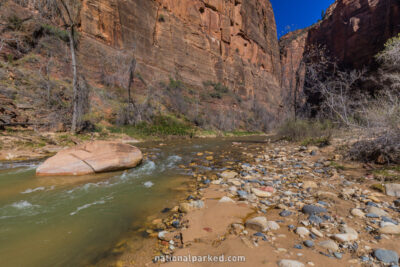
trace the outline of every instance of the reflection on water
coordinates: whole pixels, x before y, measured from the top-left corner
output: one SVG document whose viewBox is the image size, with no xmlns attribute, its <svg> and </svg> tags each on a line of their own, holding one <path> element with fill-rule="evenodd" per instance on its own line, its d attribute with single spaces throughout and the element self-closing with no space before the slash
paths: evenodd
<svg viewBox="0 0 400 267">
<path fill-rule="evenodd" d="M 35 177 L 35 169 L 39 163 L 32 162 L 0 164 L 0 257 L 2 266 L 80 266 L 96 262 L 129 231 L 142 225 L 148 216 L 156 214 L 166 207 L 172 207 L 181 196 L 175 189 L 188 182 L 190 173 L 178 167 L 182 164 L 188 165 L 198 151 L 217 151 L 224 147 L 230 146 L 232 140 L 196 140 L 183 143 L 173 142 L 164 147 L 149 143 L 140 145 L 148 158 L 137 168 L 127 171 L 79 177 Z M 140 242 L 139 233 L 136 238 Z"/>
</svg>

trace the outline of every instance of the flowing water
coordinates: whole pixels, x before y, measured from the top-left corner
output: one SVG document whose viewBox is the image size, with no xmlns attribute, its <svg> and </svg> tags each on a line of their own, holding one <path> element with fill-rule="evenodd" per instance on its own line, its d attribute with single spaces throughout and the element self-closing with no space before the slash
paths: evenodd
<svg viewBox="0 0 400 267">
<path fill-rule="evenodd" d="M 138 145 L 147 157 L 140 166 L 132 170 L 82 177 L 35 177 L 35 169 L 41 162 L 17 163 L 0 163 L 0 266 L 80 266 L 92 264 L 99 260 L 128 232 L 141 227 L 148 216 L 160 213 L 163 208 L 174 206 L 184 193 L 180 188 L 190 181 L 191 173 L 186 169 L 181 169 L 182 165 L 188 165 L 197 153 L 206 150 L 217 153 L 232 146 L 232 139 L 197 140 L 173 141 L 164 145 L 145 143 Z"/>
</svg>

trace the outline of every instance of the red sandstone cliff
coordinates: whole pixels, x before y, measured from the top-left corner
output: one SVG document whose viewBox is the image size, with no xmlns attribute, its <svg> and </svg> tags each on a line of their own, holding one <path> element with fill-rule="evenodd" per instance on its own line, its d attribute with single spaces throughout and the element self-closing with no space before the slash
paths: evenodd
<svg viewBox="0 0 400 267">
<path fill-rule="evenodd" d="M 274 15 L 270 0 L 79 0 L 81 4 L 78 19 L 79 43 L 78 52 L 79 70 L 87 79 L 93 89 L 93 107 L 105 110 L 116 117 L 121 102 L 126 103 L 124 88 L 128 78 L 127 71 L 133 58 L 136 58 L 135 81 L 132 91 L 134 96 L 139 103 L 153 95 L 157 98 L 159 110 L 186 115 L 184 111 L 178 110 L 180 104 L 190 106 L 183 108 L 189 113 L 195 109 L 191 106 L 196 105 L 196 112 L 190 116 L 192 121 L 200 114 L 208 125 L 220 126 L 228 116 L 234 127 L 246 127 L 246 122 L 251 121 L 253 125 L 260 124 L 257 116 L 269 121 L 277 117 L 282 101 L 282 91 L 280 87 L 281 67 Z M 30 52 L 41 55 L 42 59 L 37 62 L 45 64 L 49 60 L 46 55 L 53 55 L 59 67 L 60 74 L 53 73 L 57 82 L 61 76 L 66 78 L 71 77 L 68 53 L 64 43 L 47 51 L 49 45 L 42 46 L 41 41 L 47 39 L 56 43 L 57 32 L 62 35 L 62 26 L 47 0 L 7 0 L 5 6 L 10 10 L 4 13 L 3 20 L 7 22 L 7 17 L 16 14 L 19 19 L 31 18 L 21 29 L 5 30 L 4 34 L 20 34 L 34 40 L 32 47 L 21 53 L 14 51 L 14 58 L 21 60 Z M 170 78 L 185 84 L 185 92 L 166 92 Z M 9 45 L 3 49 L 3 58 L 7 58 L 15 49 Z M 28 23 L 35 25 L 34 30 L 27 30 Z M 171 102 L 179 94 L 177 102 L 173 108 Z M 222 96 L 217 92 L 218 88 L 223 91 Z"/>
<path fill-rule="evenodd" d="M 280 68 L 279 49 L 273 12 L 270 1 L 252 0 L 148 0 L 124 1 L 120 0 L 84 0 L 81 15 L 81 30 L 88 38 L 82 40 L 83 55 L 87 57 L 85 61 L 94 65 L 101 65 L 102 58 L 92 58 L 93 53 L 103 54 L 109 58 L 120 49 L 127 50 L 134 54 L 139 64 L 138 68 L 146 81 L 157 83 L 172 77 L 194 86 L 201 86 L 206 81 L 220 82 L 244 96 L 249 97 L 260 94 L 268 94 L 271 100 L 269 104 L 273 105 L 279 102 L 280 87 L 279 86 Z M 113 50 L 104 47 L 111 46 Z"/>
<path fill-rule="evenodd" d="M 281 38 L 280 42 L 282 69 L 282 78 L 281 83 L 284 91 L 291 91 L 292 85 L 295 79 L 295 75 L 305 50 L 312 45 L 320 45 L 325 46 L 330 55 L 337 60 L 341 66 L 349 68 L 359 68 L 366 65 L 369 66 L 374 63 L 374 56 L 383 49 L 385 42 L 391 37 L 400 32 L 400 1 L 396 0 L 336 0 L 327 11 L 324 19 L 307 29 L 294 32 L 287 35 Z"/>
</svg>

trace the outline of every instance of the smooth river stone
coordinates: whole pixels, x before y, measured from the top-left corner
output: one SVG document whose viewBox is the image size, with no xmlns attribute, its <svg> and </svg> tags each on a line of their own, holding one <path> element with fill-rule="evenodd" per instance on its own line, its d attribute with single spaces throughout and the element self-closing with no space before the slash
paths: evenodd
<svg viewBox="0 0 400 267">
<path fill-rule="evenodd" d="M 59 151 L 56 155 L 48 159 L 37 168 L 36 175 L 41 176 L 58 176 L 81 175 L 85 175 L 113 171 L 122 170 L 132 168 L 141 163 L 143 157 L 141 151 L 137 148 L 128 144 L 109 141 L 93 141 Z"/>
<path fill-rule="evenodd" d="M 285 259 L 284 260 L 280 260 L 278 263 L 278 266 L 281 267 L 303 267 L 306 266 L 302 263 L 298 261 L 293 260 L 289 260 Z"/>
<path fill-rule="evenodd" d="M 245 226 L 258 232 L 262 232 L 268 229 L 268 222 L 266 217 L 261 216 L 259 217 L 252 218 L 246 221 Z"/>
</svg>

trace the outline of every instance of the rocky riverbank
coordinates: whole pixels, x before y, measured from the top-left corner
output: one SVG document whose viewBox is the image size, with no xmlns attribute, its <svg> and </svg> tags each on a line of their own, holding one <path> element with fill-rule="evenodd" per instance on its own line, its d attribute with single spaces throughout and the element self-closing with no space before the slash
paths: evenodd
<svg viewBox="0 0 400 267">
<path fill-rule="evenodd" d="M 192 171 L 196 182 L 187 199 L 178 206 L 164 209 L 168 217 L 157 219 L 151 218 L 146 232 L 150 236 L 158 239 L 157 246 L 152 255 L 141 259 L 141 266 L 145 265 L 162 264 L 162 261 L 154 262 L 154 257 L 159 256 L 161 260 L 168 256 L 186 256 L 190 255 L 205 256 L 234 256 L 231 260 L 242 261 L 238 256 L 245 256 L 246 262 L 235 262 L 235 266 L 397 266 L 399 253 L 400 229 L 399 223 L 400 201 L 393 192 L 399 187 L 394 184 L 386 185 L 386 191 L 394 196 L 387 196 L 382 186 L 377 186 L 381 181 L 379 176 L 372 171 L 374 166 L 346 161 L 337 151 L 343 144 L 344 140 L 334 140 L 333 145 L 321 149 L 316 147 L 306 147 L 285 143 L 232 143 L 232 151 L 223 151 L 218 155 L 207 152 L 197 154 L 195 159 L 187 166 L 181 167 Z M 210 266 L 214 264 L 207 257 L 196 260 L 203 263 L 169 262 L 166 266 Z M 117 265 L 125 266 L 133 256 L 132 252 L 126 252 L 119 258 Z"/>
</svg>

